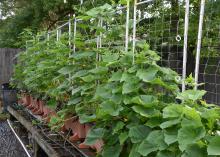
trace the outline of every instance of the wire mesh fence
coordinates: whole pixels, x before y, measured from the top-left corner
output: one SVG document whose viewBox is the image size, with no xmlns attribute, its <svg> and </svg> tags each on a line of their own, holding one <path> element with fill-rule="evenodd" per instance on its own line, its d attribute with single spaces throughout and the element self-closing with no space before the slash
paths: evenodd
<svg viewBox="0 0 220 157">
<path fill-rule="evenodd" d="M 87 44 L 94 44 L 94 48 L 117 46 L 123 46 L 127 47 L 127 45 L 135 47 L 135 42 L 139 40 L 145 40 L 150 45 L 151 49 L 157 51 L 161 57 L 160 65 L 163 66 L 168 67 L 174 70 L 180 75 L 182 75 L 183 67 L 184 32 L 184 21 L 187 1 L 179 0 L 141 0 L 136 0 L 136 4 L 131 3 L 129 7 L 123 6 L 118 6 L 115 18 L 109 23 L 109 21 L 98 21 L 74 19 L 58 27 L 55 31 L 48 33 L 48 39 L 52 39 L 52 33 L 54 38 L 58 41 L 66 34 L 66 37 L 69 38 L 69 44 L 74 53 L 82 43 Z M 207 91 L 205 98 L 207 102 L 220 105 L 220 71 L 219 73 L 220 59 L 219 53 L 220 47 L 220 16 L 219 12 L 220 8 L 220 1 L 216 0 L 206 0 L 205 7 L 204 22 L 202 32 L 203 33 L 201 47 L 201 55 L 199 68 L 199 83 L 205 82 L 205 84 L 199 88 Z M 198 34 L 200 11 L 200 1 L 190 1 L 189 27 L 188 40 L 186 73 L 188 75 L 192 73 L 195 77 L 196 53 L 197 45 L 196 43 Z M 124 34 L 117 39 L 108 39 L 104 36 L 108 34 L 108 30 L 116 28 L 115 25 L 124 30 Z M 90 30 L 94 25 L 101 27 L 98 29 L 104 29 L 106 30 L 105 34 L 99 34 L 95 31 Z"/>
<path fill-rule="evenodd" d="M 206 3 L 204 19 L 204 25 L 202 42 L 201 51 L 201 58 L 200 67 L 199 78 L 199 82 L 204 84 L 201 88 L 207 91 L 207 94 L 205 95 L 205 99 L 207 102 L 215 104 L 220 105 L 220 16 L 219 12 L 220 6 L 220 1 L 214 0 L 210 0 L 206 2 Z"/>
</svg>

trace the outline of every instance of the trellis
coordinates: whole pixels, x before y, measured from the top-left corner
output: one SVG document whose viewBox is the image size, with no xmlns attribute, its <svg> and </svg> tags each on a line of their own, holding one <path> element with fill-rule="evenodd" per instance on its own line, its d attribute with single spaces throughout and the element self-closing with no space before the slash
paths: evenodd
<svg viewBox="0 0 220 157">
<path fill-rule="evenodd" d="M 183 16 L 180 12 L 178 13 L 179 19 L 175 21 L 176 25 L 175 32 L 176 30 L 176 35 L 172 37 L 172 15 L 169 15 L 170 19 L 166 22 L 164 18 L 165 14 L 164 12 L 160 13 L 161 19 L 162 30 L 157 30 L 157 24 L 155 22 L 153 26 L 149 21 L 148 29 L 147 30 L 157 35 L 157 31 L 163 31 L 160 39 L 152 39 L 151 35 L 145 38 L 149 43 L 153 49 L 158 50 L 162 58 L 161 65 L 169 67 L 178 72 L 182 77 L 182 92 L 186 89 L 185 81 L 187 73 L 187 62 L 188 38 L 190 7 L 190 0 L 181 1 L 181 0 L 177 2 L 180 8 L 180 3 L 185 9 L 185 13 Z M 137 28 L 139 25 L 139 21 L 142 15 L 142 13 L 138 7 L 149 6 L 153 3 L 157 3 L 157 0 L 146 0 L 142 1 L 134 0 L 134 2 L 127 1 L 127 5 L 123 6 L 119 6 L 117 9 L 120 11 L 125 9 L 127 10 L 123 12 L 126 14 L 125 24 L 125 33 L 124 44 L 126 53 L 129 49 L 129 43 L 131 43 L 133 56 L 135 53 L 136 44 L 137 40 Z M 60 26 L 58 26 L 56 30 L 47 33 L 47 39 L 50 40 L 51 34 L 56 33 L 56 40 L 59 41 L 62 34 L 62 29 L 66 28 L 68 32 L 69 41 L 69 45 L 72 49 L 74 54 L 76 51 L 76 46 L 75 42 L 77 30 L 77 25 L 81 20 L 74 16 L 72 18 L 70 15 L 69 21 Z M 201 74 L 199 70 L 200 64 L 200 58 L 202 42 L 203 25 L 205 9 L 205 0 L 201 0 L 200 11 L 199 25 L 198 30 L 197 45 L 195 65 L 195 71 L 189 71 L 194 74 L 195 80 L 195 90 L 197 89 L 200 81 L 199 78 Z M 102 48 L 102 32 L 97 37 L 97 48 Z M 132 33 L 129 28 L 131 16 L 131 9 L 133 12 L 133 22 L 132 24 L 133 26 Z M 151 16 L 146 10 L 143 14 L 144 18 L 150 20 L 149 16 Z M 168 50 L 163 51 L 163 44 L 168 41 Z M 101 28 L 103 25 L 103 19 L 100 19 L 98 24 Z M 212 102 L 219 104 L 219 101 L 215 99 L 208 102 Z M 215 78 L 217 75 L 219 65 L 215 72 Z M 173 59 L 172 55 L 177 55 L 176 59 Z M 168 36 L 164 37 L 163 35 L 166 34 L 167 30 Z M 100 58 L 97 53 L 97 60 L 100 60 Z M 185 20 L 180 20 L 180 16 L 184 17 L 182 18 Z M 134 57 L 133 58 L 133 65 L 135 62 Z M 184 27 L 180 27 L 181 23 Z M 83 4 L 82 0 L 79 3 Z M 71 40 L 74 40 L 72 45 Z M 170 49 L 176 49 L 175 51 Z M 218 92 L 217 88 L 216 90 L 217 94 Z M 163 5 L 168 5 L 167 3 Z M 165 27 L 168 26 L 168 28 Z"/>
</svg>

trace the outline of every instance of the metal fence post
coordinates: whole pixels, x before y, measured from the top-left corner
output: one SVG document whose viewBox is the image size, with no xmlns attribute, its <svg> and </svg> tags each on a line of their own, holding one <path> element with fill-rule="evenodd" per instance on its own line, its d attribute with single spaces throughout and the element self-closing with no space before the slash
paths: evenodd
<svg viewBox="0 0 220 157">
<path fill-rule="evenodd" d="M 198 77 L 199 73 L 200 57 L 201 48 L 202 32 L 203 26 L 204 14 L 205 4 L 205 0 L 201 0 L 200 16 L 199 23 L 198 37 L 197 46 L 196 60 L 195 73 L 195 90 L 197 90 L 198 86 Z"/>
<path fill-rule="evenodd" d="M 185 0 L 185 7 L 186 5 L 185 12 L 185 17 L 184 32 L 184 43 L 183 58 L 183 64 L 182 79 L 182 91 L 185 91 L 185 86 L 186 72 L 187 56 L 187 48 L 188 36 L 189 20 L 189 0 Z"/>
</svg>

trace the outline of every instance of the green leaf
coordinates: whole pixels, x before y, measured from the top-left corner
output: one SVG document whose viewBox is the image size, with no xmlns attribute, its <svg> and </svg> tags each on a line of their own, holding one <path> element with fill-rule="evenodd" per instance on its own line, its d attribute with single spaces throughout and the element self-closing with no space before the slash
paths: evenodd
<svg viewBox="0 0 220 157">
<path fill-rule="evenodd" d="M 104 134 L 104 129 L 102 128 L 96 128 L 94 129 L 95 128 L 91 129 L 87 135 L 85 142 L 86 144 L 91 145 L 95 144 L 97 140 L 99 140 L 103 138 Z"/>
<path fill-rule="evenodd" d="M 118 81 L 120 81 L 122 76 L 122 72 L 118 71 L 118 72 L 113 73 L 110 79 L 109 78 L 109 82 Z"/>
<path fill-rule="evenodd" d="M 139 145 L 138 152 L 139 153 L 144 156 L 146 156 L 151 153 L 158 150 L 158 147 L 150 142 L 146 140 L 145 140 Z"/>
<path fill-rule="evenodd" d="M 128 137 L 128 133 L 126 132 L 124 132 L 119 135 L 119 139 L 120 145 L 123 145 L 125 141 L 126 141 Z"/>
<path fill-rule="evenodd" d="M 67 74 L 71 74 L 69 73 L 74 72 L 75 68 L 75 66 L 68 66 L 61 68 L 58 72 L 61 74 L 66 75 Z"/>
<path fill-rule="evenodd" d="M 167 146 L 165 142 L 164 141 L 164 136 L 161 130 L 155 130 L 151 132 L 145 140 L 144 138 L 144 140 L 140 145 L 138 149 L 138 151 L 141 155 L 146 156 L 151 153 L 158 150 L 163 150 L 167 148 Z"/>
<path fill-rule="evenodd" d="M 136 104 L 142 105 L 146 107 L 150 107 L 157 104 L 158 102 L 157 98 L 155 96 L 151 95 L 139 95 L 141 96 L 137 96 L 132 99 L 132 102 Z"/>
<path fill-rule="evenodd" d="M 88 71 L 86 70 L 81 70 L 79 71 L 78 71 L 72 75 L 72 79 L 77 78 L 84 76 L 88 74 Z"/>
<path fill-rule="evenodd" d="M 206 133 L 206 131 L 204 127 L 199 127 L 188 126 L 181 128 L 178 132 L 178 137 L 177 137 L 179 145 L 180 150 L 183 151 L 187 148 L 188 145 L 196 143 L 198 141 L 204 137 Z"/>
<path fill-rule="evenodd" d="M 178 130 L 177 128 L 174 128 L 166 130 L 164 132 L 164 138 L 165 136 L 164 141 L 167 142 L 165 143 L 169 145 L 174 143 L 177 142 L 177 138 Z"/>
<path fill-rule="evenodd" d="M 137 142 L 137 144 L 133 144 L 131 150 L 129 154 L 129 157 L 140 157 L 142 156 L 138 153 L 138 149 L 139 145 Z"/>
<path fill-rule="evenodd" d="M 147 137 L 151 130 L 149 127 L 143 125 L 139 125 L 137 126 L 131 127 L 129 131 L 129 136 L 131 139 L 132 143 L 136 143 L 140 142 Z"/>
<path fill-rule="evenodd" d="M 80 78 L 82 79 L 82 80 L 86 82 L 91 82 L 95 80 L 95 77 L 92 75 L 88 75 Z"/>
<path fill-rule="evenodd" d="M 55 109 L 57 105 L 57 101 L 54 99 L 49 99 L 51 100 L 47 101 L 47 106 L 50 108 Z"/>
<path fill-rule="evenodd" d="M 100 98 L 105 100 L 106 99 L 110 99 L 112 95 L 110 90 L 100 85 L 100 87 L 99 85 L 96 89 L 95 96 L 93 97 L 97 98 Z"/>
<path fill-rule="evenodd" d="M 159 151 L 156 156 L 157 157 L 176 157 L 175 154 L 175 153 L 168 151 Z"/>
<path fill-rule="evenodd" d="M 67 105 L 75 105 L 81 102 L 82 98 L 81 97 L 77 97 L 77 98 L 74 97 L 69 100 Z"/>
<path fill-rule="evenodd" d="M 84 59 L 95 55 L 97 53 L 93 52 L 77 52 L 79 53 L 75 53 L 69 57 L 76 59 L 77 60 L 79 60 Z"/>
<path fill-rule="evenodd" d="M 108 146 L 104 147 L 103 151 L 102 152 L 102 156 L 105 157 L 119 157 L 120 155 L 121 150 L 121 146 L 118 144 L 117 144 L 113 146 Z"/>
<path fill-rule="evenodd" d="M 150 117 L 156 117 L 160 116 L 161 112 L 160 114 L 160 111 L 153 108 L 147 108 L 140 106 L 133 106 L 132 108 L 135 112 L 140 114 L 141 116 L 149 118 Z"/>
<path fill-rule="evenodd" d="M 145 70 L 146 69 L 142 69 L 138 70 L 136 76 L 140 78 L 138 79 L 140 79 L 145 82 L 149 82 L 153 81 L 156 77 L 156 75 L 158 71 L 159 70 L 155 67 L 149 67 L 149 68 Z"/>
<path fill-rule="evenodd" d="M 164 140 L 164 133 L 160 130 L 156 130 L 152 131 L 149 135 L 148 134 L 147 141 L 150 142 L 156 146 L 158 146 L 156 147 L 160 150 L 163 150 L 167 148 L 167 145 Z"/>
<path fill-rule="evenodd" d="M 108 72 L 108 67 L 98 67 L 96 68 L 95 68 L 89 71 L 92 73 L 95 74 L 104 74 Z"/>
<path fill-rule="evenodd" d="M 208 145 L 207 152 L 208 150 L 208 155 L 220 155 L 220 136 L 217 136 L 213 137 Z"/>
<path fill-rule="evenodd" d="M 173 105 L 169 105 L 163 109 L 163 118 L 176 118 L 180 117 L 183 113 L 183 106 L 182 106 L 178 104 L 171 104 Z"/>
<path fill-rule="evenodd" d="M 118 116 L 121 110 L 122 112 L 123 108 L 121 105 L 117 104 L 113 103 L 115 102 L 109 101 L 104 101 L 104 102 L 100 104 L 100 106 L 103 112 L 112 116 Z"/>
<path fill-rule="evenodd" d="M 81 87 L 76 87 L 78 88 L 74 88 L 72 91 L 72 95 L 76 95 L 75 94 L 80 92 L 81 91 Z"/>
<path fill-rule="evenodd" d="M 125 125 L 122 121 L 118 121 L 120 122 L 117 122 L 115 127 L 113 129 L 113 134 L 114 134 L 121 130 L 121 128 L 122 130 Z"/>
<path fill-rule="evenodd" d="M 207 151 L 205 146 L 200 144 L 194 144 L 187 146 L 187 147 L 183 156 L 181 157 L 207 157 L 208 155 L 207 156 Z"/>
<path fill-rule="evenodd" d="M 127 94 L 133 92 L 137 90 L 139 86 L 137 83 L 131 82 L 124 82 L 122 88 L 122 94 Z"/>
<path fill-rule="evenodd" d="M 157 117 L 154 117 L 149 119 L 145 125 L 151 127 L 152 128 L 160 126 L 160 125 L 162 122 L 163 121 L 161 116 Z"/>
<path fill-rule="evenodd" d="M 177 96 L 177 100 L 178 99 L 185 101 L 190 100 L 194 101 L 202 99 L 202 98 L 206 93 L 206 91 L 202 90 L 187 90 L 183 92 L 178 94 Z"/>
<path fill-rule="evenodd" d="M 102 60 L 103 62 L 112 63 L 118 60 L 119 56 L 117 53 L 112 54 L 108 53 L 107 53 L 103 55 L 102 56 Z"/>
<path fill-rule="evenodd" d="M 180 124 L 180 119 L 173 119 L 175 120 L 170 120 L 162 123 L 160 126 L 163 130 L 164 129 L 172 126 L 178 124 Z"/>
</svg>

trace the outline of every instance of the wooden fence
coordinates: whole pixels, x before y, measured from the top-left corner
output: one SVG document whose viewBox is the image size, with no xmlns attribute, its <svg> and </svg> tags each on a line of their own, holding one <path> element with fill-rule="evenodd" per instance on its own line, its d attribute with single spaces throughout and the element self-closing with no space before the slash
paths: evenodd
<svg viewBox="0 0 220 157">
<path fill-rule="evenodd" d="M 20 52 L 21 51 L 20 49 L 4 48 L 0 48 L 0 84 L 7 83 L 8 83 L 13 73 L 13 67 L 16 62 L 16 57 L 15 59 L 16 54 Z"/>
</svg>

